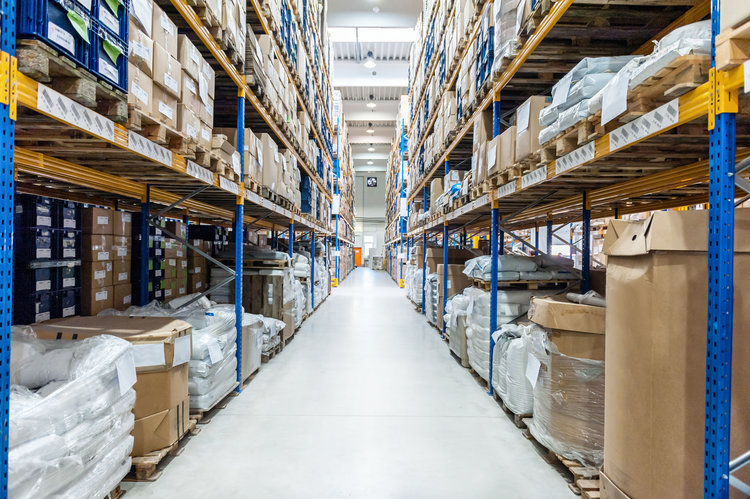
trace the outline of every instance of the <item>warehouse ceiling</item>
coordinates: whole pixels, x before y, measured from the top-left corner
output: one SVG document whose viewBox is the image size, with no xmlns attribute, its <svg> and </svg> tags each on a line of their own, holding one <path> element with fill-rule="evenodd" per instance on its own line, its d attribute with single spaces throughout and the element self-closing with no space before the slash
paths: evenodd
<svg viewBox="0 0 750 499">
<path fill-rule="evenodd" d="M 384 171 L 395 133 L 398 109 L 400 97 L 408 92 L 408 78 L 409 56 L 414 37 L 413 27 L 421 10 L 421 2 L 397 0 L 333 0 L 328 3 L 328 32 L 331 38 L 334 60 L 333 64 L 332 85 L 342 93 L 344 115 L 349 131 L 349 141 L 352 147 L 352 158 L 355 171 Z"/>
</svg>

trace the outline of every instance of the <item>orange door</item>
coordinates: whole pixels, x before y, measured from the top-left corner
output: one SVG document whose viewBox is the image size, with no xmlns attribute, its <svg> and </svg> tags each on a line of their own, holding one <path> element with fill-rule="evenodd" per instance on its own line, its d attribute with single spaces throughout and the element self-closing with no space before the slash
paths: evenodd
<svg viewBox="0 0 750 499">
<path fill-rule="evenodd" d="M 358 267 L 362 265 L 362 248 L 360 247 L 355 247 L 354 250 L 354 263 L 356 267 Z"/>
</svg>

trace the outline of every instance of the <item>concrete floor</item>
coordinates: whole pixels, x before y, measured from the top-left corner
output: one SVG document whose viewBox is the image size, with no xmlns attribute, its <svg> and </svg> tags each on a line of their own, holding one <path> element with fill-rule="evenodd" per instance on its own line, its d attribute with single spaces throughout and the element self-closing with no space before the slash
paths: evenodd
<svg viewBox="0 0 750 499">
<path fill-rule="evenodd" d="M 292 343 L 272 361 L 263 365 L 258 376 L 185 446 L 184 452 L 165 467 L 162 477 L 151 483 L 126 484 L 128 499 L 144 497 L 373 498 L 574 498 L 562 476 L 544 461 L 493 400 L 451 356 L 446 343 L 415 309 L 386 273 L 357 268 L 305 323 Z"/>
</svg>

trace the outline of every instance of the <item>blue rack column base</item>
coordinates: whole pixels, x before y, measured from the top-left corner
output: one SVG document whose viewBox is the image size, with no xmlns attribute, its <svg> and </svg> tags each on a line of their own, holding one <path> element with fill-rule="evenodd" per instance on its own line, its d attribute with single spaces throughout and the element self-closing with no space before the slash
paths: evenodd
<svg viewBox="0 0 750 499">
<path fill-rule="evenodd" d="M 491 274 L 490 297 L 490 316 L 489 339 L 490 344 L 489 355 L 488 395 L 493 396 L 492 378 L 493 374 L 493 353 L 495 344 L 493 335 L 497 327 L 497 312 L 498 264 L 500 236 L 499 225 L 499 201 L 492 199 L 491 212 L 491 233 L 490 237 L 491 255 Z"/>
<path fill-rule="evenodd" d="M 314 311 L 315 305 L 314 285 L 315 279 L 315 234 L 314 229 L 311 233 L 311 268 L 310 266 L 311 274 L 310 282 L 311 302 L 311 307 Z"/>
<path fill-rule="evenodd" d="M 421 305 L 421 309 L 422 315 L 426 314 L 426 309 L 425 305 L 426 295 L 425 288 L 427 272 L 426 273 L 427 251 L 427 242 L 428 240 L 426 231 L 424 231 L 422 237 L 423 241 L 422 268 L 422 282 Z"/>
<path fill-rule="evenodd" d="M 234 225 L 235 237 L 235 266 L 234 291 L 236 328 L 237 332 L 236 343 L 237 373 L 237 377 L 238 385 L 235 390 L 238 393 L 242 391 L 242 352 L 243 347 L 242 343 L 243 295 L 242 291 L 243 287 L 243 278 L 242 280 L 243 261 L 244 225 L 243 226 L 244 212 L 244 200 L 242 196 L 238 196 L 236 205 Z"/>
<path fill-rule="evenodd" d="M 442 332 L 441 337 L 445 339 L 447 325 L 444 319 L 446 306 L 447 306 L 448 278 L 449 247 L 449 227 L 447 221 L 443 224 L 443 268 L 442 303 L 442 311 L 441 316 L 439 319 L 442 324 Z"/>
<path fill-rule="evenodd" d="M 590 289 L 590 267 L 591 259 L 590 230 L 591 208 L 586 191 L 582 196 L 582 269 L 581 292 L 586 294 Z"/>
</svg>

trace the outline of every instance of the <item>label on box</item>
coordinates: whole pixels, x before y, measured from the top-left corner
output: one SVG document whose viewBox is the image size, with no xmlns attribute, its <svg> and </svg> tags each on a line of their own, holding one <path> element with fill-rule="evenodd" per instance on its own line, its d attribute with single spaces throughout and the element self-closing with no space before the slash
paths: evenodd
<svg viewBox="0 0 750 499">
<path fill-rule="evenodd" d="M 197 89 L 192 79 L 188 78 L 184 80 L 184 87 L 189 91 L 194 94 L 198 93 L 197 92 Z"/>
<path fill-rule="evenodd" d="M 167 13 L 162 13 L 160 20 L 160 24 L 161 26 L 168 34 L 173 35 L 175 34 L 175 27 L 174 25 L 166 14 Z"/>
<path fill-rule="evenodd" d="M 118 273 L 118 281 L 127 281 L 128 279 L 128 273 L 126 272 L 120 272 L 122 273 Z"/>
<path fill-rule="evenodd" d="M 40 291 L 49 290 L 51 289 L 51 280 L 44 280 L 40 281 L 36 281 L 36 291 Z"/>
<path fill-rule="evenodd" d="M 190 49 L 190 58 L 193 62 L 197 64 L 201 62 L 201 56 L 199 51 L 195 46 L 191 46 Z"/>
<path fill-rule="evenodd" d="M 155 297 L 157 298 L 161 298 L 162 296 L 162 292 L 163 291 L 159 290 L 155 292 Z"/>
<path fill-rule="evenodd" d="M 164 290 L 164 296 L 166 297 L 170 297 L 172 295 L 172 291 L 171 289 L 168 289 Z"/>
<path fill-rule="evenodd" d="M 119 35 L 120 29 L 118 19 L 107 9 L 99 7 L 99 20 L 106 26 Z"/>
<path fill-rule="evenodd" d="M 162 275 L 162 270 L 158 269 L 156 270 L 155 271 L 155 276 L 157 277 L 161 277 Z"/>
<path fill-rule="evenodd" d="M 120 395 L 124 395 L 136 382 L 136 371 L 133 352 L 132 350 L 128 350 L 118 358 L 116 362 L 116 368 L 120 393 Z"/>
<path fill-rule="evenodd" d="M 149 47 L 143 44 L 134 41 L 130 41 L 131 45 L 130 46 L 134 55 L 140 58 L 148 61 L 152 61 L 151 52 Z"/>
<path fill-rule="evenodd" d="M 214 109 L 212 103 L 206 103 L 205 105 L 207 112 L 210 117 L 213 117 L 214 113 Z"/>
<path fill-rule="evenodd" d="M 185 295 L 186 293 L 186 289 L 184 287 L 180 287 L 179 290 L 179 294 L 181 295 Z"/>
<path fill-rule="evenodd" d="M 208 87 L 208 80 L 202 72 L 199 76 L 198 82 L 199 86 L 199 95 L 201 100 L 204 104 L 208 104 L 209 100 Z"/>
<path fill-rule="evenodd" d="M 107 290 L 103 290 L 98 292 L 95 294 L 95 301 L 102 301 L 107 299 L 108 295 L 108 291 Z"/>
<path fill-rule="evenodd" d="M 487 165 L 488 171 L 493 167 L 494 167 L 496 160 L 496 145 L 494 145 L 488 150 L 487 155 Z"/>
<path fill-rule="evenodd" d="M 558 174 L 565 172 L 585 163 L 593 160 L 595 156 L 595 142 L 593 141 L 559 158 L 555 162 L 555 173 Z"/>
<path fill-rule="evenodd" d="M 97 255 L 97 259 L 100 261 L 109 260 L 109 252 L 98 252 Z"/>
<path fill-rule="evenodd" d="M 610 145 L 610 151 L 613 152 L 624 147 L 677 124 L 679 121 L 679 97 L 611 132 L 609 135 Z"/>
<path fill-rule="evenodd" d="M 183 256 L 183 251 L 178 249 L 176 253 L 176 254 L 178 258 L 182 258 Z"/>
<path fill-rule="evenodd" d="M 179 263 L 181 263 L 181 267 L 183 268 L 187 268 L 187 261 L 185 260 L 183 260 Z"/>
<path fill-rule="evenodd" d="M 627 110 L 627 100 L 629 80 L 629 74 L 621 73 L 617 73 L 604 89 L 602 100 L 601 124 L 605 125 L 616 118 Z"/>
<path fill-rule="evenodd" d="M 50 320 L 50 312 L 46 312 L 42 313 L 39 313 L 35 315 L 35 322 L 41 322 L 45 321 Z"/>
<path fill-rule="evenodd" d="M 170 74 L 166 73 L 164 73 L 164 83 L 167 88 L 171 89 L 175 92 L 179 91 L 178 90 L 178 84 L 177 80 L 173 78 Z"/>
<path fill-rule="evenodd" d="M 148 0 L 132 0 L 132 11 L 135 17 L 139 22 L 144 31 L 147 36 L 151 37 L 153 6 L 152 2 Z"/>
<path fill-rule="evenodd" d="M 173 119 L 174 115 L 173 109 L 165 103 L 163 101 L 159 101 L 158 106 L 159 112 L 170 119 L 170 120 Z"/>
<path fill-rule="evenodd" d="M 149 105 L 149 97 L 147 92 L 142 88 L 133 80 L 131 83 L 131 93 L 133 93 L 137 99 L 141 101 L 145 105 Z"/>
<path fill-rule="evenodd" d="M 127 296 L 123 297 L 123 304 L 130 304 L 132 299 L 131 295 L 125 295 Z"/>
<path fill-rule="evenodd" d="M 72 307 L 67 307 L 62 309 L 62 316 L 63 318 L 75 315 L 75 306 L 70 306 Z"/>
<path fill-rule="evenodd" d="M 188 136 L 196 140 L 197 142 L 198 136 L 198 130 L 193 126 L 189 124 L 186 127 L 186 132 Z"/>
<path fill-rule="evenodd" d="M 202 128 L 201 131 L 201 135 L 203 140 L 206 141 L 210 141 L 211 139 L 211 134 L 209 130 Z"/>
<path fill-rule="evenodd" d="M 132 217 L 130 213 L 122 213 L 121 218 L 122 222 L 125 223 L 131 223 Z"/>
<path fill-rule="evenodd" d="M 497 197 L 499 198 L 507 196 L 515 192 L 516 190 L 516 182 L 515 180 L 505 184 L 498 189 L 497 193 Z"/>
<path fill-rule="evenodd" d="M 115 82 L 119 82 L 119 72 L 117 68 L 112 64 L 108 61 L 103 58 L 99 58 L 98 62 L 99 72 L 104 76 Z"/>
<path fill-rule="evenodd" d="M 63 258 L 74 258 L 76 255 L 76 249 L 66 248 L 64 249 L 63 250 Z"/>
<path fill-rule="evenodd" d="M 242 168 L 241 165 L 240 155 L 238 153 L 232 155 L 232 163 L 233 169 L 236 173 L 240 174 Z"/>
<path fill-rule="evenodd" d="M 94 275 L 94 279 L 104 279 L 106 276 L 106 271 L 102 270 L 98 270 L 100 271 L 95 271 Z"/>
<path fill-rule="evenodd" d="M 158 249 L 155 249 L 155 255 L 157 256 L 161 256 L 162 254 L 162 250 L 160 248 L 156 248 Z"/>
<path fill-rule="evenodd" d="M 100 225 L 107 225 L 109 222 L 109 217 L 107 216 L 97 216 L 97 224 Z"/>
<path fill-rule="evenodd" d="M 114 122 L 42 84 L 37 84 L 37 108 L 42 112 L 81 129 L 110 142 L 114 142 Z"/>
<path fill-rule="evenodd" d="M 51 258 L 51 249 L 47 248 L 40 248 L 36 250 L 36 258 L 40 259 L 41 258 Z"/>
<path fill-rule="evenodd" d="M 528 129 L 530 116 L 530 108 L 531 102 L 527 101 L 518 108 L 517 113 L 517 120 L 516 124 L 517 128 L 517 136 L 521 135 L 524 132 Z"/>
<path fill-rule="evenodd" d="M 171 266 L 176 266 L 176 259 L 168 259 L 168 265 Z"/>
<path fill-rule="evenodd" d="M 132 131 L 128 131 L 128 147 L 135 152 L 167 166 L 172 166 L 172 152 L 167 149 Z"/>
<path fill-rule="evenodd" d="M 201 267 L 195 267 L 194 269 L 194 273 L 196 274 L 200 274 L 201 272 Z"/>
<path fill-rule="evenodd" d="M 113 270 L 113 266 L 112 262 L 107 262 L 105 263 L 106 271 L 111 272 Z"/>
<path fill-rule="evenodd" d="M 332 214 L 336 215 L 339 214 L 340 210 L 340 204 L 341 200 L 339 194 L 334 194 L 333 198 L 332 207 Z"/>
<path fill-rule="evenodd" d="M 544 166 L 522 176 L 522 188 L 526 188 L 541 182 L 546 179 L 547 175 L 547 168 L 548 167 Z"/>
<path fill-rule="evenodd" d="M 223 360 L 223 355 L 222 350 L 218 343 L 215 339 L 211 339 L 208 344 L 208 348 L 210 359 L 212 365 L 216 364 L 222 360 Z"/>
<path fill-rule="evenodd" d="M 119 257 L 123 257 L 127 256 L 128 252 L 128 251 L 127 247 L 118 247 L 116 251 L 117 256 Z"/>
<path fill-rule="evenodd" d="M 177 366 L 186 363 L 190 360 L 191 354 L 191 335 L 185 335 L 179 337 L 175 339 L 174 345 L 173 366 Z"/>
<path fill-rule="evenodd" d="M 52 22 L 48 22 L 48 38 L 70 52 L 75 54 L 75 40 L 72 34 Z"/>
<path fill-rule="evenodd" d="M 39 216 L 39 214 L 36 218 L 36 224 L 39 226 L 50 226 L 52 225 L 52 221 L 51 217 L 47 216 Z"/>
<path fill-rule="evenodd" d="M 75 278 L 64 278 L 62 282 L 62 287 L 65 288 L 71 287 L 75 287 Z"/>
<path fill-rule="evenodd" d="M 202 287 L 202 281 L 197 281 L 195 284 L 196 289 L 201 289 Z"/>
<path fill-rule="evenodd" d="M 63 221 L 63 228 L 70 228 L 75 229 L 76 227 L 76 220 L 74 219 L 65 218 Z"/>
<path fill-rule="evenodd" d="M 332 250 L 332 255 L 335 257 L 340 257 L 340 250 Z"/>
</svg>

